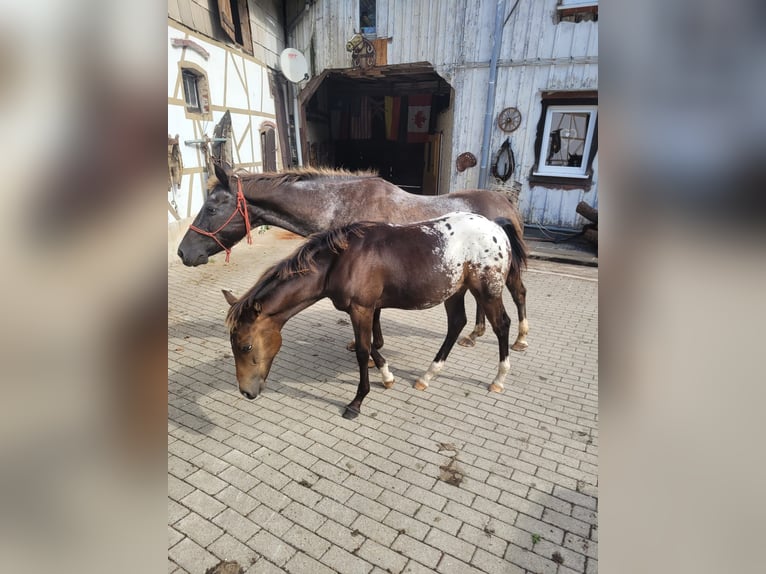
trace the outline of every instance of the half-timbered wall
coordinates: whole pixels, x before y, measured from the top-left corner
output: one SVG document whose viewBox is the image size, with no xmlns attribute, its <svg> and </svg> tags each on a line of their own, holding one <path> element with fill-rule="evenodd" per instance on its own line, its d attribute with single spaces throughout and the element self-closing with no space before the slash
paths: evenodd
<svg viewBox="0 0 766 574">
<path fill-rule="evenodd" d="M 213 137 L 213 129 L 228 109 L 231 115 L 231 149 L 235 165 L 258 173 L 263 167 L 261 132 L 265 129 L 274 129 L 276 125 L 275 99 L 271 93 L 267 66 L 278 68 L 279 53 L 284 47 L 282 36 L 281 7 L 277 1 L 248 2 L 249 21 L 253 56 L 228 39 L 221 29 L 215 8 L 216 0 L 168 0 L 168 133 L 170 137 L 178 136 L 183 163 L 181 184 L 168 191 L 168 222 L 182 222 L 178 230 L 184 230 L 189 218 L 196 214 L 204 201 L 207 175 L 204 150 L 201 145 L 185 145 L 185 141 Z M 182 71 L 185 67 L 205 75 L 208 90 L 209 114 L 188 113 L 185 105 Z M 281 156 L 276 153 L 277 168 L 281 167 Z M 182 46 L 178 40 L 186 41 Z"/>
</svg>

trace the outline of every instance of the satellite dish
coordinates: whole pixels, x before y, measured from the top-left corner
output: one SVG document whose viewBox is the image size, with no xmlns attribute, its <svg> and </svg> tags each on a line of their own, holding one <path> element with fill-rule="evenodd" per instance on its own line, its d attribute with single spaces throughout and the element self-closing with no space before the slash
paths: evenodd
<svg viewBox="0 0 766 574">
<path fill-rule="evenodd" d="M 295 83 L 309 79 L 308 68 L 306 60 L 302 53 L 296 49 L 292 48 L 287 48 L 280 53 L 280 64 L 283 73 L 288 80 Z"/>
</svg>

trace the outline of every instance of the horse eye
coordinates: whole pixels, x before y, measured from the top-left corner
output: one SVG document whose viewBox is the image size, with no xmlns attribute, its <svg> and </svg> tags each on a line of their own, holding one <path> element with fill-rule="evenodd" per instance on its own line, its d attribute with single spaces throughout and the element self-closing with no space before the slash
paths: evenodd
<svg viewBox="0 0 766 574">
<path fill-rule="evenodd" d="M 250 352 L 252 349 L 252 345 L 246 345 L 248 346 L 244 346 L 241 348 L 241 352 L 246 353 L 246 352 Z"/>
<path fill-rule="evenodd" d="M 208 207 L 207 210 L 208 214 L 213 215 L 215 215 L 217 212 L 217 208 L 213 207 Z"/>
</svg>

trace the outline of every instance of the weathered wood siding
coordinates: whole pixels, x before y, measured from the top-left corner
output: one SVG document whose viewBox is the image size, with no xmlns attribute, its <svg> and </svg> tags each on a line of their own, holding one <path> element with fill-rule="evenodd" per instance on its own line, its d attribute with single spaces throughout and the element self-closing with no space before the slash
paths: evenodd
<svg viewBox="0 0 766 574">
<path fill-rule="evenodd" d="M 549 90 L 598 90 L 598 22 L 556 23 L 557 0 L 521 0 L 504 28 L 493 117 L 506 107 L 517 107 L 522 115 L 522 125 L 509 136 L 516 161 L 516 172 L 504 185 L 490 175 L 490 187 L 511 187 L 514 180 L 521 183 L 520 206 L 528 223 L 576 229 L 585 222 L 574 210 L 578 202 L 584 200 L 593 205 L 598 205 L 598 177 L 595 173 L 590 191 L 530 186 L 528 177 L 535 160 L 534 147 L 536 128 L 541 112 L 541 92 Z M 445 142 L 442 175 L 452 191 L 478 186 L 479 165 L 458 174 L 454 161 L 461 152 L 472 152 L 480 162 L 496 2 L 491 0 L 377 0 L 377 38 L 388 37 L 388 65 L 427 61 L 454 89 L 452 142 Z M 289 35 L 288 44 L 302 50 L 310 62 L 314 74 L 326 69 L 351 67 L 350 55 L 345 49 L 346 42 L 358 27 L 358 2 L 353 0 L 318 0 L 303 13 Z M 508 135 L 492 124 L 489 164 Z M 505 15 L 509 12 L 515 0 L 506 0 Z"/>
</svg>

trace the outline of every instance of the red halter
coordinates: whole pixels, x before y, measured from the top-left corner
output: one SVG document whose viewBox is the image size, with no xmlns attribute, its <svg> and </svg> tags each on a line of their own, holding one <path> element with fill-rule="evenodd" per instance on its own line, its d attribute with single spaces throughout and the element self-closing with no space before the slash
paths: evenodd
<svg viewBox="0 0 766 574">
<path fill-rule="evenodd" d="M 235 210 L 225 223 L 216 230 L 212 232 L 200 229 L 192 224 L 189 229 L 211 238 L 226 251 L 225 263 L 229 262 L 231 249 L 224 246 L 222 242 L 215 236 L 230 223 L 237 213 L 241 213 L 245 221 L 246 233 L 248 244 L 252 244 L 251 231 L 249 218 L 246 201 L 242 190 L 241 179 L 237 176 L 233 176 L 236 177 L 238 189 L 236 199 L 237 204 Z"/>
</svg>

